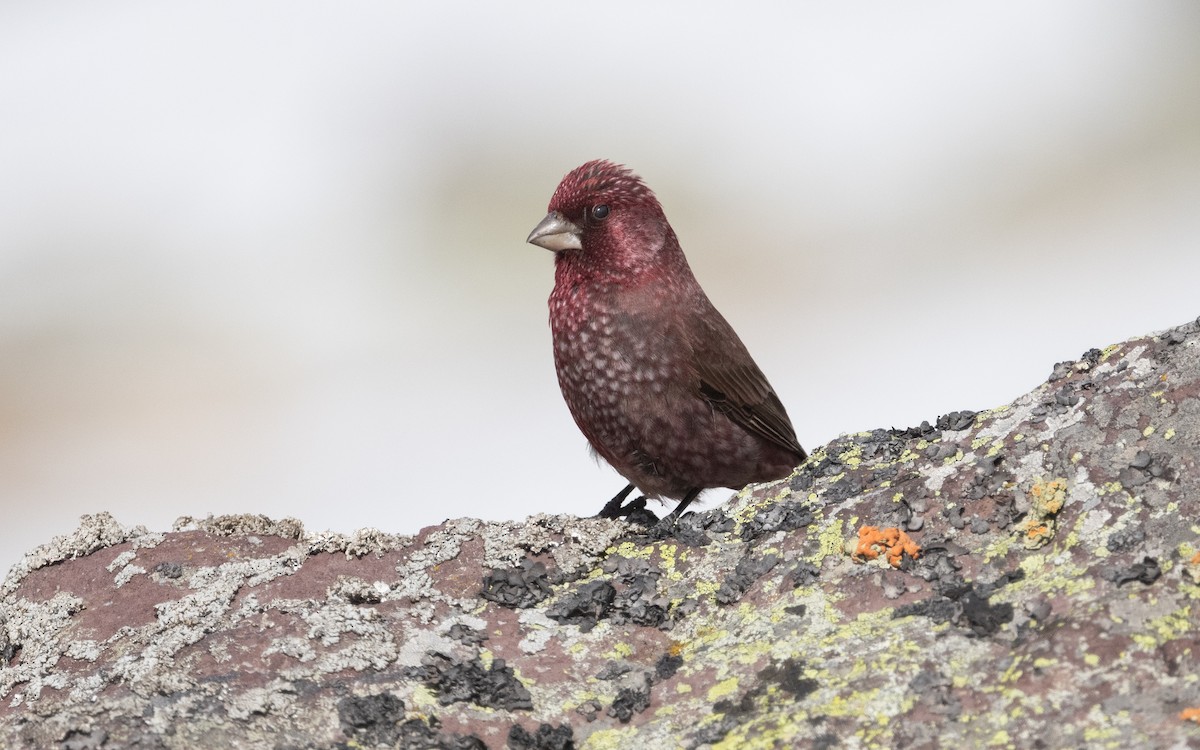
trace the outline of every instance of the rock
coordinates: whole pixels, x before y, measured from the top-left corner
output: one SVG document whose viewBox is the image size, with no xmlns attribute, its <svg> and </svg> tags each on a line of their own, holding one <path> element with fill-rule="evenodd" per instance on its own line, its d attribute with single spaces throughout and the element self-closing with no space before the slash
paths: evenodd
<svg viewBox="0 0 1200 750">
<path fill-rule="evenodd" d="M 368 529 L 350 535 L 306 533 L 298 522 L 251 515 L 182 520 L 167 534 L 124 527 L 106 513 L 86 517 L 78 530 L 27 554 L 0 586 L 0 746 L 19 748 L 400 748 L 844 747 L 1185 747 L 1200 744 L 1200 653 L 1196 602 L 1200 595 L 1200 327 L 1195 323 L 1099 350 L 1053 368 L 1049 382 L 1004 407 L 980 412 L 957 410 L 917 427 L 848 434 L 821 448 L 788 480 L 747 489 L 721 507 L 686 517 L 665 539 L 629 522 L 541 515 L 518 522 L 449 521 L 408 538 Z"/>
</svg>

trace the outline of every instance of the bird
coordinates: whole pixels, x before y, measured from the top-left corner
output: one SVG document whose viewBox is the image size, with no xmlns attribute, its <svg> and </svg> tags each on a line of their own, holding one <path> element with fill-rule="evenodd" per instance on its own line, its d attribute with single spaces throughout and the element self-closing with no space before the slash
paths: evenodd
<svg viewBox="0 0 1200 750">
<path fill-rule="evenodd" d="M 527 242 L 554 252 L 554 286 L 548 302 L 555 368 L 560 388 L 572 417 L 594 451 L 628 481 L 628 485 L 605 504 L 598 516 L 612 518 L 628 515 L 637 503 L 623 504 L 634 488 L 650 499 L 679 501 L 662 523 L 673 524 L 704 489 L 722 487 L 733 489 L 786 477 L 807 458 L 781 400 L 727 320 L 715 308 L 696 279 L 657 197 L 638 176 L 626 167 L 604 159 L 587 162 L 566 174 L 551 197 L 547 214 L 528 235 Z"/>
</svg>

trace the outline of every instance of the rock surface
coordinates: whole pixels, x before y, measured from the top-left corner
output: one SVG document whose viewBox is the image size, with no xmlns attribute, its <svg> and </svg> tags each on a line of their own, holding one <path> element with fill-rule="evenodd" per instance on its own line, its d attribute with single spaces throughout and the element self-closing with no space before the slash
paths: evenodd
<svg viewBox="0 0 1200 750">
<path fill-rule="evenodd" d="M 654 748 L 1200 747 L 1200 324 L 1129 341 L 1056 366 L 1048 382 L 1007 406 L 980 413 L 956 412 L 916 428 L 855 433 L 823 447 L 789 479 L 744 491 L 728 503 L 687 517 L 666 537 L 626 522 L 543 515 L 508 524 L 456 519 L 407 538 L 364 529 L 351 535 L 306 533 L 296 521 L 249 516 L 181 520 L 167 534 L 122 526 L 107 514 L 85 517 L 79 529 L 26 555 L 0 587 L 0 746 L 8 748 L 517 748 L 523 750 Z"/>
</svg>

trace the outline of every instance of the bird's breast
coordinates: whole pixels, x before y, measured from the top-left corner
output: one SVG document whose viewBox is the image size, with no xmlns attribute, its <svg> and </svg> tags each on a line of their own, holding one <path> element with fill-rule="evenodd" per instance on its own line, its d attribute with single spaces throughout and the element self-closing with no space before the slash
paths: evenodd
<svg viewBox="0 0 1200 750">
<path fill-rule="evenodd" d="M 604 454 L 606 446 L 613 446 L 632 431 L 632 422 L 649 402 L 663 398 L 672 382 L 678 383 L 685 377 L 669 346 L 664 346 L 664 333 L 656 328 L 652 320 L 630 312 L 599 291 L 578 287 L 555 290 L 550 299 L 550 316 L 556 369 L 561 390 L 572 414 L 591 442 Z"/>
</svg>

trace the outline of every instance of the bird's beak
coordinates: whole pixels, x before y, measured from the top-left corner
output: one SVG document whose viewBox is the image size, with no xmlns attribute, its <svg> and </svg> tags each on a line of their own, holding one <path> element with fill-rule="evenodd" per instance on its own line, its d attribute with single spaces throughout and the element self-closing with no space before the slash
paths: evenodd
<svg viewBox="0 0 1200 750">
<path fill-rule="evenodd" d="M 578 226 L 570 221 L 558 211 L 552 211 L 536 226 L 527 238 L 527 242 L 555 252 L 571 249 L 582 250 L 581 230 Z"/>
</svg>

